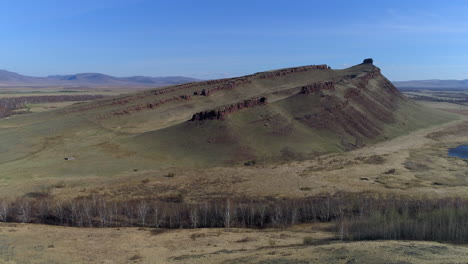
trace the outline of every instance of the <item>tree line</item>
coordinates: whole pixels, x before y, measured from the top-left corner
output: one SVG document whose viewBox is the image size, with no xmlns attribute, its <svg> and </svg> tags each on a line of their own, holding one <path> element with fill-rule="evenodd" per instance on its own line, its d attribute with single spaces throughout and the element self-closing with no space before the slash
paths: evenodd
<svg viewBox="0 0 468 264">
<path fill-rule="evenodd" d="M 468 200 L 463 198 L 442 198 L 438 199 L 422 198 L 413 198 L 391 195 L 337 193 L 333 195 L 321 195 L 298 199 L 250 199 L 232 198 L 216 199 L 200 203 L 177 202 L 147 199 L 138 199 L 117 201 L 96 195 L 64 201 L 56 200 L 52 198 L 20 198 L 12 201 L 0 200 L 0 221 L 7 222 L 36 223 L 80 227 L 137 227 L 176 228 L 281 228 L 301 223 L 322 222 L 335 222 L 337 239 L 348 240 L 398 239 L 442 241 L 457 243 L 468 243 Z"/>
</svg>

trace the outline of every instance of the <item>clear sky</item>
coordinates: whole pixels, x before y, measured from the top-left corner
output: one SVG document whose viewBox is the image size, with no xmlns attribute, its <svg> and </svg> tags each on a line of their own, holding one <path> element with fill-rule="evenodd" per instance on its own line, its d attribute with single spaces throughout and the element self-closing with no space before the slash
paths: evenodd
<svg viewBox="0 0 468 264">
<path fill-rule="evenodd" d="M 99 72 L 119 76 L 141 75 L 156 76 L 181 75 L 206 79 L 236 76 L 271 69 L 312 64 L 327 64 L 334 68 L 342 68 L 359 63 L 365 58 L 373 57 L 376 65 L 392 80 L 431 79 L 468 79 L 468 1 L 463 0 L 404 0 L 381 1 L 369 0 L 320 0 L 291 0 L 287 1 L 273 0 L 211 0 L 178 0 L 0 0 L 0 68 L 28 75 L 39 76 L 85 72 Z"/>
</svg>

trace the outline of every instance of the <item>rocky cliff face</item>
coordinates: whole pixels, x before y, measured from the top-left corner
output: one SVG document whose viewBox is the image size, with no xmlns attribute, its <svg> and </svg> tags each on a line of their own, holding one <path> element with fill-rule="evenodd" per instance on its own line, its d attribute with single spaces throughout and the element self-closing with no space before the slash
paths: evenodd
<svg viewBox="0 0 468 264">
<path fill-rule="evenodd" d="M 300 93 L 301 94 L 306 94 L 315 93 L 322 90 L 331 90 L 331 91 L 335 90 L 334 82 L 319 82 L 317 83 L 313 83 L 302 87 Z"/>
<path fill-rule="evenodd" d="M 267 97 L 259 97 L 253 98 L 248 100 L 227 106 L 220 109 L 200 112 L 193 115 L 190 121 L 213 120 L 224 120 L 226 116 L 233 113 L 241 110 L 247 108 L 251 108 L 259 105 L 263 105 L 267 103 Z"/>
<path fill-rule="evenodd" d="M 352 78 L 346 82 L 347 86 L 342 84 L 341 90 L 345 93 L 343 97 L 336 93 L 332 93 L 324 96 L 320 99 L 321 110 L 313 114 L 309 114 L 300 118 L 300 121 L 316 129 L 334 131 L 343 137 L 354 138 L 352 142 L 341 142 L 348 148 L 355 148 L 361 146 L 367 140 L 376 138 L 383 133 L 383 124 L 391 124 L 396 122 L 395 116 L 395 112 L 399 107 L 398 102 L 407 100 L 402 95 L 381 73 L 379 68 L 375 67 L 361 76 Z M 308 93 L 308 91 L 315 91 L 334 86 L 331 84 L 315 84 L 315 85 L 303 88 L 304 93 Z"/>
</svg>

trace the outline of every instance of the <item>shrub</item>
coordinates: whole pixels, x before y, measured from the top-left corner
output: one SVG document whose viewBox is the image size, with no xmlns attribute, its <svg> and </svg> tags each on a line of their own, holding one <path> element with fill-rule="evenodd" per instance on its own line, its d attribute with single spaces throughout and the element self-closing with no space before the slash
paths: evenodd
<svg viewBox="0 0 468 264">
<path fill-rule="evenodd" d="M 256 164 L 256 160 L 250 160 L 252 161 L 248 161 L 243 164 L 246 166 L 254 166 Z"/>
<path fill-rule="evenodd" d="M 303 244 L 306 245 L 313 245 L 316 241 L 314 238 L 310 237 L 304 237 L 303 240 Z"/>
<path fill-rule="evenodd" d="M 276 244 L 276 240 L 274 239 L 269 239 L 268 242 L 270 246 L 270 247 L 274 247 Z"/>
</svg>

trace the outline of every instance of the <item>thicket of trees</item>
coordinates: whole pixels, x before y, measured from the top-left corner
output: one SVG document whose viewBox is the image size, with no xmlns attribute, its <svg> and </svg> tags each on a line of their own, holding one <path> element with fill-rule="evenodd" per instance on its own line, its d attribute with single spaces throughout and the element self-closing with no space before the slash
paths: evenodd
<svg viewBox="0 0 468 264">
<path fill-rule="evenodd" d="M 341 193 L 334 195 L 327 195 L 298 199 L 271 199 L 258 201 L 242 199 L 222 199 L 201 203 L 168 202 L 148 199 L 121 201 L 107 201 L 104 197 L 94 196 L 66 201 L 59 201 L 48 198 L 23 198 L 12 201 L 0 200 L 0 221 L 7 222 L 38 223 L 82 227 L 117 227 L 136 226 L 162 228 L 198 228 L 215 227 L 232 228 L 236 227 L 251 228 L 262 228 L 271 227 L 280 228 L 300 223 L 307 223 L 316 221 L 327 222 L 335 222 L 338 239 L 349 240 L 394 239 L 428 240 L 461 243 L 468 243 L 468 200 L 459 198 L 433 199 L 414 199 L 392 196 L 358 195 L 352 194 Z"/>
<path fill-rule="evenodd" d="M 438 241 L 456 243 L 468 243 L 468 200 L 462 199 L 416 200 L 418 201 L 400 199 L 395 200 L 373 201 L 375 204 L 365 211 L 349 212 L 337 224 L 337 228 L 344 239 L 351 240 L 417 240 Z"/>
</svg>

